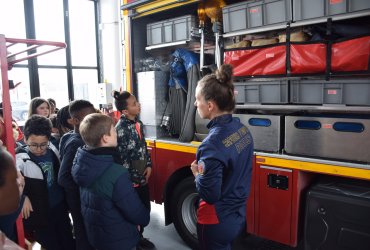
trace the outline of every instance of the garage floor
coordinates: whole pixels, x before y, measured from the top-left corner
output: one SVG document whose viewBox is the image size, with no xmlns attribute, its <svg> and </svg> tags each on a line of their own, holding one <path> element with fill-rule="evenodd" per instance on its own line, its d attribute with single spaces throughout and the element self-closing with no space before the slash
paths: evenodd
<svg viewBox="0 0 370 250">
<path fill-rule="evenodd" d="M 177 233 L 175 228 L 173 224 L 165 227 L 164 218 L 164 210 L 163 206 L 158 204 L 152 203 L 151 220 L 149 225 L 145 229 L 144 236 L 152 241 L 156 246 L 156 250 L 189 250 L 190 248 L 185 244 Z M 287 246 L 279 244 L 259 238 L 251 236 L 237 239 L 233 247 L 233 250 L 296 250 L 300 250 L 297 248 L 291 248 Z M 39 244 L 35 244 L 32 249 L 35 250 L 39 250 L 41 249 Z"/>
<path fill-rule="evenodd" d="M 177 233 L 175 228 L 173 224 L 168 226 L 164 226 L 164 210 L 163 206 L 153 203 L 152 202 L 151 222 L 146 228 L 144 234 L 145 237 L 150 239 L 156 246 L 156 249 L 161 250 L 189 250 L 190 248 L 185 244 Z M 238 239 L 233 246 L 233 250 L 293 250 L 291 249 L 298 250 L 284 245 L 279 244 L 259 238 L 251 236 L 246 237 Z"/>
</svg>

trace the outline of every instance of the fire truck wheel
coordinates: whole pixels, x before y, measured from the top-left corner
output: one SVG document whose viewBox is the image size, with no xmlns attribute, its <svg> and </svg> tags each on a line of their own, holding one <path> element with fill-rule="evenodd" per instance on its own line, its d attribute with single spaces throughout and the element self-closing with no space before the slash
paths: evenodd
<svg viewBox="0 0 370 250">
<path fill-rule="evenodd" d="M 175 189 L 173 195 L 171 207 L 174 212 L 173 217 L 173 221 L 176 229 L 181 238 L 193 249 L 198 249 L 197 231 L 196 222 L 197 222 L 196 209 L 197 202 L 199 197 L 197 193 L 195 188 L 194 177 L 188 177 L 180 182 Z"/>
</svg>

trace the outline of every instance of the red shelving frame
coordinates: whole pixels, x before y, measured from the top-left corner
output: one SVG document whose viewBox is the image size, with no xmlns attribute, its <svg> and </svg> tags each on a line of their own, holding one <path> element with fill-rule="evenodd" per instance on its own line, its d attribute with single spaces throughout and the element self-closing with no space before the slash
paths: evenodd
<svg viewBox="0 0 370 250">
<path fill-rule="evenodd" d="M 5 139 L 4 143 L 7 147 L 8 151 L 15 157 L 15 143 L 13 137 L 12 127 L 11 104 L 10 100 L 8 72 L 16 63 L 56 51 L 67 47 L 66 43 L 61 42 L 43 41 L 39 40 L 29 39 L 7 38 L 4 34 L 0 34 L 0 57 L 1 75 L 2 93 L 3 112 L 5 128 Z M 21 215 L 17 221 L 17 231 L 18 243 L 21 247 L 25 247 L 25 240 Z M 27 45 L 27 48 L 8 54 L 8 48 L 18 44 L 22 44 Z M 44 51 L 38 52 L 37 51 L 40 47 L 43 47 Z"/>
</svg>

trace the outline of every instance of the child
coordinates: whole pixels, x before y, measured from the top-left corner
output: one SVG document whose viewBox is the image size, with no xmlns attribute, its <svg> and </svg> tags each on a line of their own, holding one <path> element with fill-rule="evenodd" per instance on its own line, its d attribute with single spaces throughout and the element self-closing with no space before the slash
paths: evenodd
<svg viewBox="0 0 370 250">
<path fill-rule="evenodd" d="M 129 179 L 127 169 L 122 167 L 119 154 L 116 149 L 117 143 L 117 136 L 114 126 L 113 120 L 108 116 L 101 114 L 91 114 L 86 116 L 80 125 L 80 133 L 86 145 L 84 148 L 79 148 L 77 152 L 72 172 L 75 181 L 80 186 L 81 198 L 81 207 L 86 227 L 89 242 L 98 250 L 128 250 L 135 249 L 139 239 L 139 233 L 136 225 L 147 225 L 149 222 L 149 210 L 142 204 Z"/>
<path fill-rule="evenodd" d="M 58 183 L 64 188 L 66 196 L 67 203 L 72 216 L 77 250 L 88 250 L 92 248 L 88 241 L 84 224 L 81 212 L 80 194 L 79 189 L 73 179 L 71 172 L 74 158 L 78 148 L 84 145 L 84 143 L 79 132 L 80 123 L 87 114 L 95 113 L 95 108 L 89 101 L 83 100 L 75 100 L 69 104 L 69 112 L 72 119 L 72 123 L 74 127 L 74 131 L 67 133 L 61 138 L 60 143 L 61 167 L 58 178 Z"/>
<path fill-rule="evenodd" d="M 23 222 L 25 230 L 34 234 L 35 240 L 41 244 L 45 249 L 64 249 L 66 250 L 75 249 L 74 243 L 72 235 L 72 230 L 65 203 L 63 189 L 57 184 L 56 180 L 59 169 L 59 154 L 54 145 L 50 143 L 51 131 L 51 123 L 49 119 L 43 116 L 37 115 L 32 115 L 26 122 L 24 128 L 25 146 L 16 149 L 16 164 L 25 177 L 25 186 L 24 191 L 25 199 L 22 210 Z"/>
<path fill-rule="evenodd" d="M 0 146 L 0 156 L 1 160 L 0 175 L 0 198 L 1 202 L 0 205 L 0 215 L 6 215 L 11 213 L 15 211 L 18 207 L 20 199 L 20 196 L 18 187 L 19 183 L 17 183 L 17 173 L 14 161 L 12 156 L 6 150 L 3 146 Z"/>
<path fill-rule="evenodd" d="M 140 113 L 140 105 L 136 100 L 135 96 L 125 91 L 122 92 L 114 91 L 113 96 L 115 100 L 115 105 L 118 111 L 122 114 L 116 126 L 118 138 L 118 149 L 125 168 L 128 168 L 131 174 L 131 180 L 133 181 L 135 188 L 146 207 L 150 210 L 150 200 L 149 189 L 147 183 L 151 174 L 151 159 L 148 151 L 146 145 L 145 137 L 143 129 L 143 124 L 137 117 Z M 144 228 L 142 225 L 140 228 L 141 237 L 139 247 L 146 249 L 154 249 L 154 244 L 146 238 L 143 237 Z"/>
<path fill-rule="evenodd" d="M 47 100 L 40 97 L 36 97 L 32 99 L 29 105 L 28 116 L 29 117 L 30 117 L 35 114 L 41 115 L 45 117 L 49 118 L 50 114 L 50 105 L 48 101 Z"/>
<path fill-rule="evenodd" d="M 0 215 L 8 214 L 15 211 L 19 205 L 19 201 L 20 195 L 19 195 L 23 188 L 22 184 L 17 181 L 17 173 L 14 160 L 10 153 L 6 151 L 4 147 L 0 146 L 0 159 L 2 159 L 0 170 L 0 201 L 1 199 L 0 208 Z M 5 249 L 22 249 L 15 244 L 15 243 L 10 241 L 0 230 L 0 249 L 7 247 L 9 247 Z"/>
<path fill-rule="evenodd" d="M 57 115 L 57 126 L 60 137 L 60 138 L 65 134 L 74 129 L 73 125 L 73 121 L 70 115 L 69 110 L 69 105 L 67 105 L 58 110 Z"/>
</svg>

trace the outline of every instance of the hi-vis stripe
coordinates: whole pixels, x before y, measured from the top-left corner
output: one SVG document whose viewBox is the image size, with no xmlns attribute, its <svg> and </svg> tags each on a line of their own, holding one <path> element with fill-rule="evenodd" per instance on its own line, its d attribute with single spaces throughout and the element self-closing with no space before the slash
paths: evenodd
<svg viewBox="0 0 370 250">
<path fill-rule="evenodd" d="M 370 180 L 370 170 L 368 169 L 355 168 L 318 163 L 306 162 L 286 159 L 274 158 L 272 157 L 256 156 L 256 162 L 264 165 L 280 167 L 292 169 L 302 170 L 304 171 L 318 173 L 336 175 Z"/>
<path fill-rule="evenodd" d="M 156 148 L 163 149 L 188 153 L 192 153 L 195 154 L 197 150 L 197 147 L 190 146 L 186 146 L 175 144 L 166 143 L 160 142 L 156 142 Z"/>
</svg>

